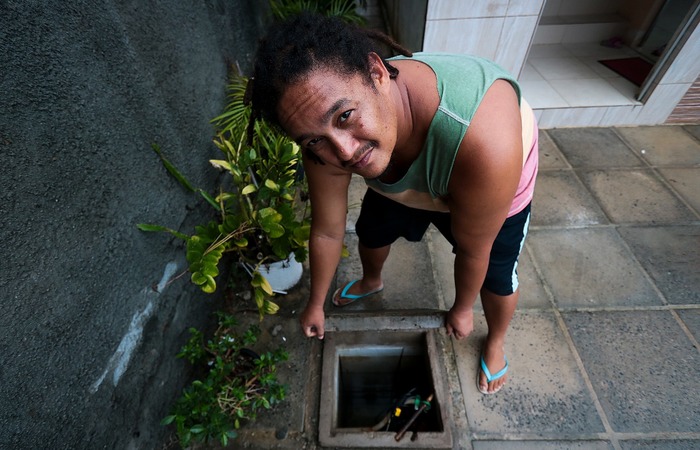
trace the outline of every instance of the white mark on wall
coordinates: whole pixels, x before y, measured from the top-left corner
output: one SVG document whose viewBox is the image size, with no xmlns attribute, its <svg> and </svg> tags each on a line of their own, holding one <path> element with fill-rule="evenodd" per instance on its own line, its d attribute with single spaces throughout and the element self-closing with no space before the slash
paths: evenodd
<svg viewBox="0 0 700 450">
<path fill-rule="evenodd" d="M 110 359 L 104 371 L 101 375 L 89 389 L 90 393 L 94 394 L 110 374 L 113 386 L 117 385 L 121 377 L 126 370 L 133 353 L 141 341 L 144 325 L 153 313 L 155 299 L 150 299 L 143 310 L 134 312 L 128 330 L 122 339 L 117 349 Z M 169 281 L 177 271 L 177 264 L 173 262 L 169 262 L 166 266 L 162 277 L 157 287 L 157 295 L 163 292 Z M 147 287 L 142 290 L 141 295 L 147 297 L 151 297 L 154 293 L 151 287 Z"/>
</svg>

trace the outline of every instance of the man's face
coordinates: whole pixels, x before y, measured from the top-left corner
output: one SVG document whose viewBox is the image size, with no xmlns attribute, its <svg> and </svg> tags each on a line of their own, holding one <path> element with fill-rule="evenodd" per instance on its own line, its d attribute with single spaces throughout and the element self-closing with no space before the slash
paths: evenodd
<svg viewBox="0 0 700 450">
<path fill-rule="evenodd" d="M 281 124 L 290 137 L 299 143 L 302 148 L 308 149 L 326 163 L 367 178 L 377 178 L 386 170 L 396 142 L 396 113 L 391 99 L 388 73 L 385 79 L 372 73 L 372 85 L 358 73 L 352 76 L 339 74 L 332 70 L 316 69 L 300 81 L 287 88 L 279 102 L 278 113 Z"/>
</svg>

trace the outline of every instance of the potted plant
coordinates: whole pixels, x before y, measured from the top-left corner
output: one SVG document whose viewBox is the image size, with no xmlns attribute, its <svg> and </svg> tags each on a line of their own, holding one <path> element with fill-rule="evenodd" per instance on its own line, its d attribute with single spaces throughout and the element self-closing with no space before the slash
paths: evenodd
<svg viewBox="0 0 700 450">
<path fill-rule="evenodd" d="M 297 144 L 262 120 L 256 120 L 251 141 L 247 131 L 251 111 L 244 101 L 247 78 L 233 72 L 229 86 L 229 102 L 221 115 L 212 120 L 217 130 L 214 143 L 222 152 L 223 158 L 210 161 L 212 165 L 228 174 L 216 195 L 210 195 L 200 189 L 195 189 L 187 180 L 164 156 L 158 147 L 153 145 L 169 172 L 187 188 L 200 193 L 216 210 L 217 218 L 195 228 L 194 234 L 188 235 L 159 225 L 139 224 L 140 229 L 146 231 L 165 231 L 186 241 L 186 255 L 192 282 L 208 293 L 216 291 L 220 265 L 224 254 L 233 254 L 237 264 L 250 274 L 250 289 L 261 316 L 275 313 L 279 307 L 269 298 L 289 287 L 275 288 L 263 274 L 269 272 L 271 263 L 279 262 L 282 267 L 295 267 L 299 278 L 301 274 L 300 265 L 306 258 L 309 233 L 309 202 L 304 190 L 305 185 L 300 164 L 300 150 Z"/>
</svg>

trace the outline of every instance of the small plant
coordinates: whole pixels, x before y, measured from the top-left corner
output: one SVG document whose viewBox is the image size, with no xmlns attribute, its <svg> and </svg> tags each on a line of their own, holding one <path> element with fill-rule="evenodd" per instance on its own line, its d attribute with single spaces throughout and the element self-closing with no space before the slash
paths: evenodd
<svg viewBox="0 0 700 450">
<path fill-rule="evenodd" d="M 171 414 L 162 420 L 163 425 L 176 424 L 179 442 L 183 448 L 194 443 L 205 443 L 216 439 L 224 446 L 237 437 L 237 431 L 243 422 L 255 420 L 258 409 L 268 409 L 285 398 L 286 387 L 277 380 L 277 364 L 287 360 L 289 354 L 282 348 L 257 355 L 251 348 L 257 341 L 261 330 L 254 324 L 241 334 L 236 333 L 237 322 L 233 316 L 218 312 L 219 325 L 212 339 L 205 342 L 203 333 L 196 329 L 190 329 L 191 337 L 178 356 L 204 368 L 207 375 L 190 383 L 176 403 Z"/>
</svg>

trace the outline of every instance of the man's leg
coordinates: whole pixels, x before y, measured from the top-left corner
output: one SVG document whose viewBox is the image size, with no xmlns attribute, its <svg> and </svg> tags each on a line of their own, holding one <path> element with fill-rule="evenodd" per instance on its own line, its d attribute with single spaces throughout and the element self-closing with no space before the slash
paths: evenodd
<svg viewBox="0 0 700 450">
<path fill-rule="evenodd" d="M 500 296 L 491 292 L 486 289 L 482 289 L 480 293 L 485 316 L 488 327 L 488 332 L 485 344 L 482 349 L 482 355 L 490 373 L 495 374 L 504 368 L 505 362 L 504 346 L 507 331 L 517 305 L 519 294 L 519 289 L 509 296 Z M 498 379 L 487 384 L 486 375 L 482 372 L 480 376 L 480 385 L 483 390 L 487 390 L 488 384 L 488 392 L 494 392 L 506 383 L 507 374 Z"/>
<path fill-rule="evenodd" d="M 350 286 L 345 295 L 360 296 L 364 294 L 375 292 L 383 288 L 382 270 L 390 252 L 391 244 L 401 237 L 409 241 L 420 241 L 431 222 L 425 211 L 417 210 L 398 203 L 368 188 L 363 201 L 361 210 L 356 226 L 356 232 L 359 240 L 358 249 L 363 271 L 363 278 Z M 339 306 L 351 303 L 352 299 L 339 298 L 337 294 L 333 301 Z"/>
<path fill-rule="evenodd" d="M 384 264 L 390 252 L 391 245 L 386 246 L 373 249 L 365 246 L 359 242 L 358 248 L 363 271 L 363 275 L 362 279 L 352 285 L 347 294 L 360 295 L 383 288 L 383 284 L 381 275 Z"/>
</svg>

